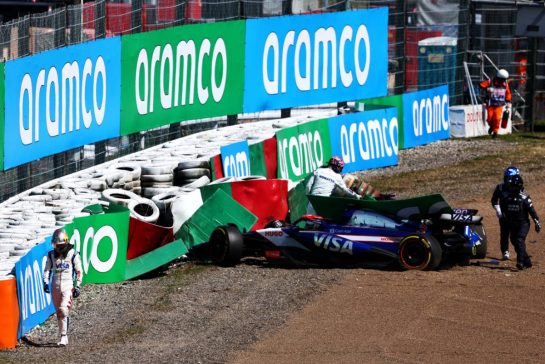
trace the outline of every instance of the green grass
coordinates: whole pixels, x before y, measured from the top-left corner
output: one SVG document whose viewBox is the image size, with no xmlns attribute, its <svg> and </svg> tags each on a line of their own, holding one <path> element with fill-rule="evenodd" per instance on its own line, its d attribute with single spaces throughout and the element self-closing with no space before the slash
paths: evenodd
<svg viewBox="0 0 545 364">
<path fill-rule="evenodd" d="M 161 280 L 160 284 L 163 289 L 162 294 L 158 295 L 155 301 L 151 306 L 152 309 L 165 312 L 171 311 L 176 308 L 172 301 L 172 297 L 178 290 L 180 288 L 188 283 L 192 277 L 212 268 L 211 266 L 200 265 L 192 263 L 189 263 L 183 266 L 169 269 L 168 274 L 160 279 Z"/>
<path fill-rule="evenodd" d="M 537 183 L 541 181 L 545 164 L 545 133 L 517 133 L 499 137 L 500 140 L 508 143 L 506 150 L 501 150 L 456 164 L 442 167 L 426 169 L 414 172 L 404 173 L 389 177 L 375 177 L 369 178 L 369 182 L 378 189 L 385 192 L 394 192 L 400 197 L 414 196 L 416 191 L 418 194 L 427 193 L 441 193 L 448 199 L 459 199 L 464 197 L 468 189 L 468 184 L 474 184 L 490 186 L 490 189 L 479 189 L 473 197 L 488 196 L 496 184 L 502 179 L 503 171 L 508 165 L 515 165 L 521 169 L 523 177 L 527 177 L 525 183 Z"/>
</svg>

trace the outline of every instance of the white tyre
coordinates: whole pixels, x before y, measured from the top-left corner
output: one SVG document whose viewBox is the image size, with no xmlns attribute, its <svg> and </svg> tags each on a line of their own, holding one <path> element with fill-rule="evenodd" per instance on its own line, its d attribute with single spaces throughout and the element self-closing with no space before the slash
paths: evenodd
<svg viewBox="0 0 545 364">
<path fill-rule="evenodd" d="M 184 188 L 191 188 L 195 189 L 208 185 L 210 182 L 210 178 L 206 176 L 203 176 L 201 177 L 195 181 L 189 184 L 182 186 Z"/>
<path fill-rule="evenodd" d="M 173 179 L 173 175 L 171 172 L 170 174 L 166 174 L 146 175 L 142 175 L 140 179 L 143 182 L 171 182 Z"/>
<path fill-rule="evenodd" d="M 173 165 L 165 165 L 161 166 L 143 166 L 141 167 L 142 171 L 142 176 L 147 175 L 159 175 L 172 174 L 174 168 Z"/>
<path fill-rule="evenodd" d="M 121 189 L 108 189 L 102 192 L 102 198 L 103 200 L 127 207 L 131 200 L 137 200 L 141 197 L 132 192 Z"/>
<path fill-rule="evenodd" d="M 190 160 L 186 161 L 182 161 L 178 163 L 177 168 L 178 170 L 182 170 L 198 168 L 210 169 L 210 162 L 207 160 Z"/>
<path fill-rule="evenodd" d="M 138 199 L 140 200 L 131 200 L 128 205 L 130 211 L 130 215 L 137 219 L 145 222 L 152 223 L 156 222 L 159 217 L 160 213 L 158 208 L 153 201 L 143 198 Z"/>
</svg>

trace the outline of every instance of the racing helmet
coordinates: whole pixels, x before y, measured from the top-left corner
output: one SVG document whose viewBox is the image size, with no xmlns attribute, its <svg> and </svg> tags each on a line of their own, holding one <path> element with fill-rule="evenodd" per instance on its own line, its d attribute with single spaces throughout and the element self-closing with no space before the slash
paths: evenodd
<svg viewBox="0 0 545 364">
<path fill-rule="evenodd" d="M 505 80 L 509 78 L 509 74 L 507 70 L 503 69 L 499 69 L 497 72 L 496 77 L 500 79 L 505 79 Z"/>
<path fill-rule="evenodd" d="M 342 158 L 341 158 L 337 156 L 332 156 L 334 157 L 331 157 L 328 163 L 328 165 L 331 169 L 337 173 L 341 173 L 343 169 L 345 164 Z"/>
<path fill-rule="evenodd" d="M 519 193 L 523 188 L 523 180 L 521 176 L 519 175 L 515 175 L 513 176 L 508 178 L 507 182 L 508 190 L 514 193 Z"/>
<path fill-rule="evenodd" d="M 507 183 L 508 179 L 511 177 L 516 176 L 520 176 L 520 170 L 515 166 L 510 166 L 506 168 L 504 172 L 504 182 Z"/>
<path fill-rule="evenodd" d="M 52 236 L 52 238 L 51 242 L 55 248 L 63 248 L 68 246 L 69 241 L 67 232 L 64 229 L 60 228 L 56 230 L 55 230 Z"/>
</svg>

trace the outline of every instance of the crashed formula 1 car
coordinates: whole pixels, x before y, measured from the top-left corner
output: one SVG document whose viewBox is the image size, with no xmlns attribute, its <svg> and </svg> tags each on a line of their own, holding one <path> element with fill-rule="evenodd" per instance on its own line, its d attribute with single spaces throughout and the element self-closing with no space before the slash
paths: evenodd
<svg viewBox="0 0 545 364">
<path fill-rule="evenodd" d="M 284 262 L 300 265 L 354 265 L 371 267 L 397 265 L 404 269 L 431 270 L 438 268 L 445 261 L 455 259 L 464 260 L 485 258 L 487 242 L 481 216 L 473 209 L 451 209 L 439 195 L 427 196 L 424 202 L 418 200 L 367 202 L 338 198 L 309 196 L 319 215 L 304 215 L 292 224 L 276 221 L 263 229 L 242 233 L 236 227 L 229 225 L 216 228 L 209 238 L 209 249 L 213 262 L 220 265 L 234 265 L 246 256 L 263 257 L 269 261 Z M 331 216 L 331 211 L 336 211 L 335 216 Z"/>
</svg>

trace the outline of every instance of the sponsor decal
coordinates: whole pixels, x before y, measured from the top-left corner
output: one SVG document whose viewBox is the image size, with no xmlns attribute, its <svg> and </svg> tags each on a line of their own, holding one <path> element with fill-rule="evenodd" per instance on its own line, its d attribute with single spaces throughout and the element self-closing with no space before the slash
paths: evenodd
<svg viewBox="0 0 545 364">
<path fill-rule="evenodd" d="M 42 157 L 110 138 L 119 136 L 120 124 L 120 38 L 111 38 L 45 52 L 7 62 L 5 67 L 6 83 L 12 86 L 15 91 L 6 94 L 6 103 L 5 150 L 9 153 L 5 155 L 6 168 L 10 168 Z"/>
<path fill-rule="evenodd" d="M 147 49 L 141 49 L 137 57 L 135 79 L 135 97 L 137 110 L 140 115 L 145 115 L 154 111 L 154 97 L 159 97 L 163 109 L 193 104 L 197 102 L 202 105 L 208 103 L 210 96 L 216 103 L 222 100 L 225 90 L 228 70 L 227 57 L 227 49 L 224 41 L 221 37 L 212 42 L 207 37 L 199 44 L 191 40 L 182 40 L 175 44 L 156 45 L 150 55 Z M 155 95 L 155 86 L 157 79 L 160 85 L 160 95 Z M 210 75 L 210 83 L 206 85 L 203 82 L 203 75 Z M 207 64 L 210 69 L 204 69 L 203 64 Z M 221 69 L 221 73 L 216 70 Z"/>
<path fill-rule="evenodd" d="M 20 316 L 18 336 L 20 338 L 31 329 L 46 320 L 55 310 L 50 294 L 46 294 L 43 289 L 43 273 L 47 258 L 47 253 L 52 249 L 50 241 L 50 236 L 45 241 L 32 248 L 26 255 L 22 257 L 16 262 L 15 267 Z"/>
<path fill-rule="evenodd" d="M 450 134 L 449 105 L 449 95 L 447 86 L 441 86 L 436 88 L 404 94 L 403 99 L 404 129 L 404 148 L 412 147 L 429 143 L 437 140 L 449 138 Z"/>
<path fill-rule="evenodd" d="M 86 231 L 82 242 L 81 238 L 80 231 L 75 229 L 70 241 L 81 254 L 84 273 L 90 272 L 89 271 L 90 266 L 98 272 L 105 273 L 110 271 L 113 267 L 117 259 L 119 247 L 117 233 L 111 226 L 106 225 L 99 228 L 95 233 L 94 227 L 89 227 Z M 101 243 L 108 244 L 109 241 L 110 247 L 106 250 L 109 254 L 105 257 L 99 257 L 98 251 Z"/>
<path fill-rule="evenodd" d="M 329 125 L 328 119 L 316 120 L 281 130 L 276 133 L 278 160 L 278 170 L 279 178 L 295 181 L 299 181 L 327 162 L 331 155 L 331 147 Z"/>
<path fill-rule="evenodd" d="M 267 237 L 279 237 L 284 235 L 283 231 L 279 230 L 280 231 L 265 231 L 264 236 Z"/>
<path fill-rule="evenodd" d="M 288 169 L 297 177 L 303 176 L 313 172 L 324 164 L 324 156 L 323 145 L 319 131 L 314 131 L 289 137 L 289 139 L 278 139 L 278 154 L 280 162 L 280 174 L 282 179 L 289 179 L 289 173 Z"/>
<path fill-rule="evenodd" d="M 373 97 L 386 95 L 387 89 L 387 26 L 388 12 L 387 8 L 350 11 L 337 13 L 254 19 L 246 21 L 246 44 L 252 47 L 252 52 L 246 52 L 245 90 L 253 90 L 244 94 L 244 111 L 248 112 L 304 105 L 311 99 L 314 104 L 352 99 L 356 93 L 361 97 Z"/>
<path fill-rule="evenodd" d="M 332 148 L 332 154 L 341 156 L 346 164 L 343 173 L 393 165 L 397 164 L 398 158 L 398 130 L 397 111 L 393 108 L 382 109 L 339 116 L 329 120 Z"/>
<path fill-rule="evenodd" d="M 337 237 L 333 235 L 325 234 L 314 234 L 314 244 L 318 247 L 326 250 L 353 255 L 353 245 L 352 241 Z"/>
<path fill-rule="evenodd" d="M 250 175 L 250 154 L 248 142 L 245 140 L 220 147 L 222 160 L 223 172 L 225 177 L 242 177 Z"/>
</svg>

